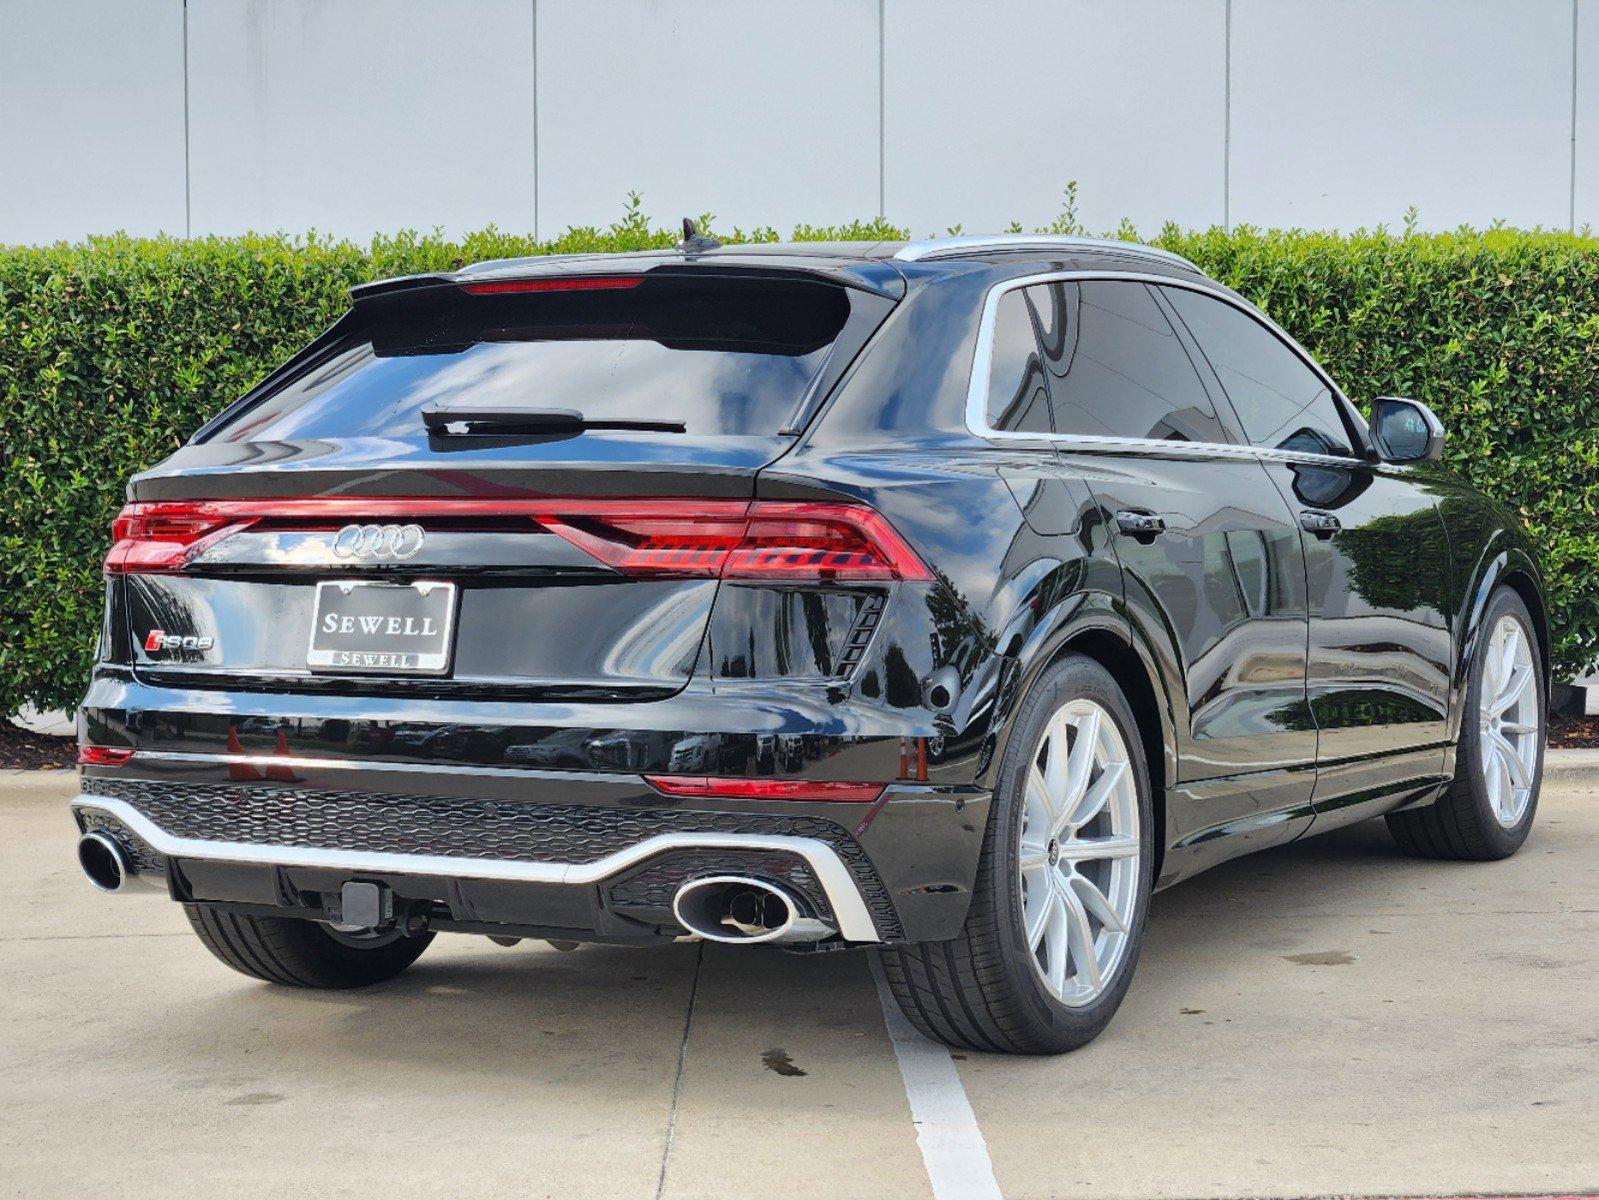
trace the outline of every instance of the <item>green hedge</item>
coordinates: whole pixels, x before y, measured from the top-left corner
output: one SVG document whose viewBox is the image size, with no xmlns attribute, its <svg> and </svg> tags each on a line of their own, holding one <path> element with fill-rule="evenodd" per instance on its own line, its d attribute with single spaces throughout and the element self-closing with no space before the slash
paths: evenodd
<svg viewBox="0 0 1599 1200">
<path fill-rule="evenodd" d="M 5 460 L 1 477 L 0 708 L 72 706 L 83 689 L 101 612 L 99 567 L 127 476 L 174 450 L 195 427 L 336 318 L 353 283 L 386 276 L 439 270 L 494 256 L 670 246 L 673 232 L 651 228 L 634 199 L 624 220 L 606 229 L 575 229 L 545 244 L 490 229 L 459 242 L 407 233 L 362 246 L 321 238 L 249 237 L 184 241 L 111 237 L 46 248 L 0 248 L 0 388 Z M 1567 677 L 1599 653 L 1599 533 L 1595 533 L 1599 478 L 1599 241 L 1577 235 L 1497 230 L 1436 235 L 1377 232 L 1349 236 L 1244 230 L 1184 233 L 1168 226 L 1156 242 L 1189 256 L 1257 302 L 1306 344 L 1358 400 L 1381 394 L 1413 395 L 1431 403 L 1449 427 L 1448 456 L 1474 483 L 1521 511 L 1544 555 L 1551 599 L 1557 671 Z M 799 228 L 800 239 L 905 237 L 879 220 L 840 228 Z M 730 239 L 776 240 L 774 230 L 722 233 Z"/>
</svg>

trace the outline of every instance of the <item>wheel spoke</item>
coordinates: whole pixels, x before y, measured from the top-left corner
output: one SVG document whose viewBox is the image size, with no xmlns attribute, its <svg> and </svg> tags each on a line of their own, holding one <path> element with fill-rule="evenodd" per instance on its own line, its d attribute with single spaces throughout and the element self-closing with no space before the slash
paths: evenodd
<svg viewBox="0 0 1599 1200">
<path fill-rule="evenodd" d="M 1530 734 L 1537 733 L 1539 729 L 1538 724 L 1507 720 L 1500 723 L 1501 732 L 1511 734 Z"/>
<path fill-rule="evenodd" d="M 1046 868 L 1048 864 L 1048 851 L 1044 845 L 1024 840 L 1019 857 L 1019 869 L 1024 876 L 1029 876 Z"/>
<path fill-rule="evenodd" d="M 1085 792 L 1080 801 L 1064 815 L 1060 830 L 1056 830 L 1056 834 L 1067 828 L 1081 828 L 1098 816 L 1122 780 L 1127 768 L 1125 763 L 1114 762 L 1105 764 L 1099 776 Z"/>
<path fill-rule="evenodd" d="M 1502 714 L 1516 704 L 1527 690 L 1533 674 L 1529 666 L 1512 671 L 1508 681 L 1494 697 L 1489 705 L 1490 712 L 1495 715 Z"/>
<path fill-rule="evenodd" d="M 1485 751 L 1484 783 L 1487 791 L 1490 805 L 1496 813 L 1503 814 L 1505 805 L 1502 783 L 1504 775 L 1500 765 L 1500 751 L 1491 744 L 1486 744 Z"/>
<path fill-rule="evenodd" d="M 1493 677 L 1496 693 L 1511 680 L 1519 650 L 1519 635 L 1514 626 L 1501 623 L 1498 630 L 1499 649 L 1493 659 L 1494 671 Z"/>
<path fill-rule="evenodd" d="M 1062 899 L 1068 925 L 1071 955 L 1075 969 L 1074 973 L 1080 982 L 1086 982 L 1096 993 L 1103 986 L 1094 935 L 1085 909 L 1074 893 L 1069 893 Z"/>
<path fill-rule="evenodd" d="M 1043 773 L 1035 765 L 1029 772 L 1026 793 L 1026 812 L 1029 819 L 1028 835 L 1042 844 L 1047 841 L 1058 811 Z"/>
<path fill-rule="evenodd" d="M 1058 894 L 1053 892 L 1045 938 L 1048 978 L 1052 990 L 1059 995 L 1064 989 L 1070 940 L 1067 907 L 1061 900 Z"/>
<path fill-rule="evenodd" d="M 1061 849 L 1062 857 L 1076 861 L 1129 858 L 1137 856 L 1141 849 L 1140 839 L 1134 836 L 1113 836 L 1101 838 L 1078 838 L 1062 844 Z"/>
<path fill-rule="evenodd" d="M 1495 767 L 1499 782 L 1499 811 L 1505 823 L 1510 825 L 1517 818 L 1519 805 L 1517 800 L 1512 771 L 1506 755 L 1501 752 L 1495 755 Z"/>
<path fill-rule="evenodd" d="M 1052 825 L 1055 817 L 1066 807 L 1069 788 L 1068 740 L 1066 723 L 1061 713 L 1052 719 L 1049 727 L 1042 778 L 1047 798 L 1047 810 L 1050 815 Z"/>
<path fill-rule="evenodd" d="M 1527 788 L 1531 786 L 1531 779 L 1527 766 L 1510 742 L 1497 732 L 1490 732 L 1490 738 L 1495 750 L 1504 763 L 1514 786 L 1518 788 Z"/>
<path fill-rule="evenodd" d="M 1063 810 L 1068 811 L 1076 807 L 1088 788 L 1098 748 L 1100 721 L 1099 711 L 1095 709 L 1081 719 L 1076 728 L 1076 734 L 1068 763 L 1067 784 L 1064 796 Z"/>
<path fill-rule="evenodd" d="M 1040 942 L 1044 938 L 1049 917 L 1058 906 L 1058 899 L 1041 874 L 1036 882 L 1029 885 L 1028 907 L 1025 916 L 1026 927 L 1025 932 L 1029 949 L 1036 952 Z"/>
<path fill-rule="evenodd" d="M 1100 888 L 1084 876 L 1076 875 L 1071 879 L 1071 887 L 1086 910 L 1094 915 L 1107 929 L 1117 933 L 1125 933 L 1128 928 L 1109 900 Z"/>
</svg>

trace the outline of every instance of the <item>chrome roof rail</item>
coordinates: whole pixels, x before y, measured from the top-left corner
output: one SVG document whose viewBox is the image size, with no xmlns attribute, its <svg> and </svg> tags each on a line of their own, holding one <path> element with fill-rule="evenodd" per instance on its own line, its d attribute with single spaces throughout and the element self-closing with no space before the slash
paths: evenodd
<svg viewBox="0 0 1599 1200">
<path fill-rule="evenodd" d="M 1113 252 L 1160 259 L 1203 273 L 1196 263 L 1175 253 L 1139 243 L 1110 239 L 1075 236 L 1039 234 L 1003 234 L 999 235 L 964 235 L 909 242 L 892 256 L 897 260 L 914 262 L 993 250 L 1006 251 L 1066 251 Z"/>
</svg>

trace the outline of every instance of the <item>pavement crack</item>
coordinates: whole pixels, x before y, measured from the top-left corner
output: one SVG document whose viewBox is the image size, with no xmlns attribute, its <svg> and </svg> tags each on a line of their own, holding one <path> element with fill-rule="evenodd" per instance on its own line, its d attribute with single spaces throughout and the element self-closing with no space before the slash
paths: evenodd
<svg viewBox="0 0 1599 1200">
<path fill-rule="evenodd" d="M 674 1143 L 678 1108 L 681 1094 L 687 1053 L 704 956 L 705 942 L 700 940 L 694 969 L 681 1041 L 675 1071 L 661 1166 L 654 1200 L 663 1200 Z"/>
</svg>

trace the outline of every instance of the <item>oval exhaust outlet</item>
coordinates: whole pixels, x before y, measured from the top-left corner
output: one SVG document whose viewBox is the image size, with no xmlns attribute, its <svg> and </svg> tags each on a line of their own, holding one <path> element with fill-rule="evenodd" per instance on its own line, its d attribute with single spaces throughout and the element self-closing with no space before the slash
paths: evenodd
<svg viewBox="0 0 1599 1200">
<path fill-rule="evenodd" d="M 120 892 L 135 874 L 121 845 L 109 835 L 96 831 L 83 835 L 78 844 L 78 860 L 85 875 L 95 888 L 108 893 Z"/>
<path fill-rule="evenodd" d="M 708 876 L 688 881 L 679 887 L 673 898 L 673 912 L 683 926 L 700 937 L 718 942 L 744 944 L 818 941 L 836 932 L 827 922 L 802 915 L 793 898 L 784 889 L 757 879 L 733 876 Z"/>
</svg>

